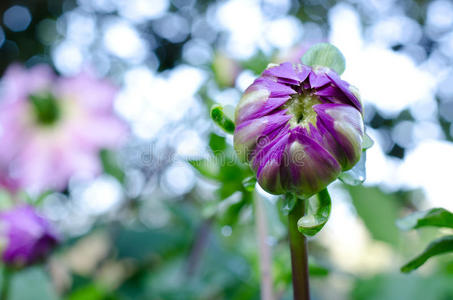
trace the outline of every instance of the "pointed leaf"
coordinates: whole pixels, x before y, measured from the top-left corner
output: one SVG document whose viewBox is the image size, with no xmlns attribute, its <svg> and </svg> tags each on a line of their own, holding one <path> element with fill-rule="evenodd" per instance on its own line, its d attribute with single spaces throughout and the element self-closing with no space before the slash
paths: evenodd
<svg viewBox="0 0 453 300">
<path fill-rule="evenodd" d="M 343 55 L 338 48 L 328 43 L 320 43 L 313 46 L 305 53 L 301 59 L 304 64 L 314 67 L 317 66 L 327 67 L 337 72 L 339 76 L 344 72 L 345 68 L 345 59 Z"/>
<path fill-rule="evenodd" d="M 116 153 L 106 149 L 104 149 L 100 151 L 100 157 L 104 172 L 116 178 L 120 183 L 124 183 L 125 178 L 125 174 L 124 172 L 119 165 Z"/>
<path fill-rule="evenodd" d="M 188 161 L 200 174 L 209 179 L 216 180 L 220 180 L 220 169 L 218 165 L 214 159 L 203 159 L 199 160 L 190 160 Z"/>
<path fill-rule="evenodd" d="M 309 260 L 309 264 L 308 269 L 309 267 L 309 272 L 310 276 L 324 277 L 328 275 L 329 273 L 329 269 L 320 264 L 314 260 L 310 257 Z"/>
<path fill-rule="evenodd" d="M 401 268 L 401 272 L 407 273 L 412 271 L 423 265 L 428 259 L 432 257 L 450 252 L 453 252 L 453 235 L 446 236 L 435 240 L 429 244 L 427 248 L 418 256 L 409 262 Z"/>
<path fill-rule="evenodd" d="M 405 217 L 401 219 L 397 220 L 396 225 L 402 230 L 409 230 L 429 226 L 442 227 L 453 228 L 453 213 L 449 212 L 449 211 L 442 208 L 434 208 L 426 211 L 416 212 Z"/>
<path fill-rule="evenodd" d="M 309 199 L 309 206 L 308 213 L 301 218 L 299 220 L 297 225 L 300 232 L 304 234 L 309 236 L 313 236 L 319 232 L 324 226 L 328 220 L 330 215 L 331 207 L 331 199 L 327 189 L 325 189 Z"/>
<path fill-rule="evenodd" d="M 254 190 L 257 180 L 255 176 L 251 176 L 246 178 L 242 181 L 242 183 L 244 187 L 247 191 L 252 192 Z"/>
<path fill-rule="evenodd" d="M 344 183 L 350 185 L 358 185 L 364 182 L 366 178 L 366 152 L 362 152 L 361 158 L 360 159 L 358 163 L 351 169 L 347 171 L 340 174 L 339 179 Z"/>
<path fill-rule="evenodd" d="M 231 118 L 224 112 L 224 108 L 220 105 L 219 104 L 215 104 L 211 109 L 211 110 L 210 114 L 213 121 L 222 129 L 226 132 L 232 134 L 233 134 L 235 129 L 235 125 Z"/>
<path fill-rule="evenodd" d="M 374 142 L 372 138 L 365 132 L 362 145 L 362 149 L 365 150 L 369 149 L 370 148 L 374 145 Z"/>
<path fill-rule="evenodd" d="M 295 206 L 297 201 L 299 201 L 299 200 L 296 195 L 295 195 L 291 193 L 287 193 L 285 196 L 281 197 L 283 202 L 282 209 L 283 214 L 287 216 L 292 211 Z"/>
</svg>

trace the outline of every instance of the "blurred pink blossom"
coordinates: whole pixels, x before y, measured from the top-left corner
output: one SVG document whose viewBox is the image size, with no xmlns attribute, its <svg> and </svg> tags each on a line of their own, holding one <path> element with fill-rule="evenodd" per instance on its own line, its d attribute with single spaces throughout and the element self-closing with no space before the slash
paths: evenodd
<svg viewBox="0 0 453 300">
<path fill-rule="evenodd" d="M 127 125 L 114 114 L 113 103 L 118 88 L 106 80 L 99 79 L 89 72 L 83 72 L 73 77 L 57 77 L 48 66 L 42 65 L 34 67 L 28 70 L 18 65 L 13 65 L 6 71 L 2 81 L 2 91 L 0 95 L 0 161 L 0 167 L 9 179 L 18 182 L 20 186 L 32 191 L 42 191 L 48 189 L 63 190 L 72 175 L 91 176 L 102 171 L 98 153 L 101 149 L 118 147 L 125 140 L 127 133 Z"/>
</svg>

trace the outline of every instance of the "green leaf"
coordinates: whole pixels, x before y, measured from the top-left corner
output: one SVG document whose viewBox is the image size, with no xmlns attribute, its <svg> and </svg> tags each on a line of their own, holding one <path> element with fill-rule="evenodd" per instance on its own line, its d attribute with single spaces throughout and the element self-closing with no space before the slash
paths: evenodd
<svg viewBox="0 0 453 300">
<path fill-rule="evenodd" d="M 104 172 L 116 178 L 120 183 L 124 183 L 125 177 L 124 171 L 119 166 L 117 158 L 114 152 L 111 151 L 106 149 L 104 149 L 100 151 L 100 157 Z"/>
<path fill-rule="evenodd" d="M 99 300 L 116 299 L 109 295 L 108 291 L 105 290 L 105 289 L 100 286 L 93 283 L 92 283 L 85 286 L 76 290 L 70 294 L 67 298 L 67 300 Z"/>
<path fill-rule="evenodd" d="M 287 216 L 292 211 L 296 204 L 299 199 L 294 194 L 290 193 L 289 193 L 282 197 L 282 205 L 281 209 L 283 213 L 283 214 Z"/>
<path fill-rule="evenodd" d="M 309 265 L 308 267 L 310 276 L 324 277 L 328 275 L 329 273 L 329 269 L 321 265 L 312 259 L 310 257 L 309 261 Z"/>
<path fill-rule="evenodd" d="M 9 300 L 23 300 L 38 299 L 55 300 L 59 299 L 53 287 L 50 279 L 47 272 L 45 272 L 43 268 L 38 266 L 28 268 L 12 274 L 10 289 Z"/>
<path fill-rule="evenodd" d="M 313 46 L 305 53 L 301 59 L 304 64 L 314 67 L 318 66 L 327 67 L 333 70 L 340 75 L 344 72 L 345 68 L 345 59 L 343 55 L 338 48 L 328 43 L 320 43 Z"/>
<path fill-rule="evenodd" d="M 253 71 L 257 75 L 262 73 L 266 68 L 270 62 L 269 58 L 261 51 L 258 51 L 253 57 L 246 61 L 241 62 L 242 68 L 245 69 Z"/>
<path fill-rule="evenodd" d="M 190 160 L 188 161 L 200 174 L 209 179 L 216 180 L 220 180 L 220 169 L 215 159 L 202 159 L 200 160 Z"/>
<path fill-rule="evenodd" d="M 351 196 L 355 209 L 367 228 L 373 238 L 377 240 L 383 241 L 394 246 L 398 246 L 400 237 L 400 233 L 395 223 L 399 216 L 398 215 L 401 202 L 400 198 L 392 194 L 386 194 L 376 187 L 367 187 L 360 185 L 356 186 L 347 186 Z"/>
<path fill-rule="evenodd" d="M 427 248 L 419 255 L 415 258 L 402 267 L 401 266 L 401 271 L 405 273 L 411 272 L 424 264 L 431 257 L 443 254 L 450 252 L 453 252 L 453 235 L 446 236 L 435 240 L 429 244 Z"/>
<path fill-rule="evenodd" d="M 442 208 L 434 208 L 426 211 L 416 212 L 405 217 L 401 219 L 397 220 L 396 225 L 402 230 L 409 230 L 429 226 L 442 227 L 453 228 L 453 213 L 449 212 L 449 211 Z"/>
<path fill-rule="evenodd" d="M 374 142 L 370 136 L 365 132 L 363 139 L 362 148 L 364 150 L 366 150 L 370 148 L 374 145 Z"/>
<path fill-rule="evenodd" d="M 351 169 L 347 171 L 340 174 L 339 179 L 344 183 L 350 185 L 358 185 L 364 182 L 366 178 L 366 152 L 362 152 L 361 158 L 360 159 L 358 163 Z"/>
<path fill-rule="evenodd" d="M 215 155 L 223 153 L 226 149 L 227 151 L 228 145 L 225 137 L 218 135 L 214 133 L 211 133 L 209 136 L 209 146 L 212 151 L 213 151 Z"/>
<path fill-rule="evenodd" d="M 235 129 L 235 125 L 233 121 L 224 110 L 224 109 L 221 105 L 217 104 L 216 104 L 211 108 L 210 115 L 211 117 L 214 122 L 223 130 L 228 133 L 233 134 Z"/>
<path fill-rule="evenodd" d="M 298 220 L 297 226 L 298 224 L 298 230 L 302 233 L 309 236 L 313 236 L 319 232 L 324 226 L 328 220 L 330 215 L 331 207 L 331 199 L 327 189 L 325 189 L 309 199 L 309 206 L 308 213 Z"/>
<path fill-rule="evenodd" d="M 244 187 L 247 191 L 252 192 L 254 190 L 257 180 L 255 176 L 251 176 L 246 178 L 242 181 L 242 183 Z"/>
</svg>

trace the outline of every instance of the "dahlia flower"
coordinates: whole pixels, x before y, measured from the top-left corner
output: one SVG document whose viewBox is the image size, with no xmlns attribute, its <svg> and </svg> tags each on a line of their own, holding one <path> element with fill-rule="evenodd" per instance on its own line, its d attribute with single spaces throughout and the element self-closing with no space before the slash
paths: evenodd
<svg viewBox="0 0 453 300">
<path fill-rule="evenodd" d="M 258 181 L 263 189 L 273 194 L 281 194 L 287 192 L 293 192 L 303 197 L 308 197 L 320 191 L 337 178 L 341 172 L 351 169 L 361 158 L 364 129 L 361 103 L 357 92 L 351 85 L 340 79 L 337 73 L 328 67 L 312 67 L 301 64 L 284 63 L 267 68 L 245 91 L 236 109 L 235 118 L 234 146 L 241 160 L 249 163 L 256 173 Z"/>
<path fill-rule="evenodd" d="M 115 147 L 124 139 L 126 131 L 125 124 L 113 114 L 113 102 L 117 89 L 107 81 L 98 79 L 89 72 L 85 72 L 73 77 L 57 77 L 48 66 L 37 66 L 27 70 L 17 65 L 13 65 L 6 72 L 3 78 L 0 98 L 0 170 L 21 186 L 33 191 L 41 191 L 47 189 L 64 190 L 70 177 L 76 174 L 90 176 L 100 171 L 101 167 L 98 153 L 101 149 Z"/>
<path fill-rule="evenodd" d="M 47 220 L 37 214 L 32 206 L 24 205 L 0 213 L 0 233 L 2 253 L 2 260 L 6 265 L 14 267 L 21 267 L 30 265 L 44 259 L 58 243 L 59 239 L 57 234 Z"/>
</svg>

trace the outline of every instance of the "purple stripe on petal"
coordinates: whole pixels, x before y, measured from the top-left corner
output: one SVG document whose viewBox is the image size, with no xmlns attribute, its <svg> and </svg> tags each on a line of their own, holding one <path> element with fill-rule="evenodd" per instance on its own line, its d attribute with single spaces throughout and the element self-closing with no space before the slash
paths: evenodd
<svg viewBox="0 0 453 300">
<path fill-rule="evenodd" d="M 332 81 L 344 94 L 349 100 L 352 104 L 354 106 L 362 113 L 363 109 L 362 110 L 362 105 L 358 98 L 349 90 L 349 84 L 345 81 L 341 80 L 338 75 L 335 72 L 331 71 L 327 73 L 327 75 Z"/>
<path fill-rule="evenodd" d="M 301 82 L 305 81 L 308 77 L 312 69 L 308 66 L 300 64 L 299 63 L 296 67 L 298 73 L 297 73 L 299 81 Z"/>
<path fill-rule="evenodd" d="M 333 151 L 337 156 L 342 164 L 343 170 L 348 170 L 357 163 L 360 158 L 362 150 L 362 145 L 364 130 L 363 120 L 360 112 L 351 106 L 342 104 L 320 104 L 313 107 L 318 115 L 320 121 L 335 139 L 340 147 Z"/>
<path fill-rule="evenodd" d="M 326 85 L 327 83 L 328 85 L 331 81 L 327 76 L 325 72 L 321 71 L 312 71 L 309 76 L 309 80 L 311 88 L 319 88 Z"/>
<path fill-rule="evenodd" d="M 341 167 L 334 157 L 319 144 L 305 135 L 298 132 L 293 132 L 290 139 L 284 155 L 284 160 L 281 167 L 281 181 L 283 186 L 288 190 L 294 191 L 303 197 L 308 197 L 322 190 L 338 176 L 341 170 Z"/>
<path fill-rule="evenodd" d="M 258 183 L 262 186 L 265 186 L 267 191 L 274 194 L 280 194 L 284 192 L 280 180 L 280 166 L 283 158 L 283 154 L 287 144 L 288 140 L 290 134 L 288 133 L 278 137 L 271 143 L 267 147 L 263 148 L 261 152 L 256 155 L 253 160 L 252 165 L 257 174 Z"/>
<path fill-rule="evenodd" d="M 254 84 L 263 86 L 265 88 L 270 91 L 270 96 L 273 97 L 282 97 L 294 94 L 297 92 L 292 89 L 292 88 L 286 85 L 277 82 L 273 80 L 271 80 L 275 78 L 267 77 L 261 77 L 257 79 L 256 79 L 254 83 Z"/>
<path fill-rule="evenodd" d="M 292 116 L 286 114 L 286 111 L 282 111 L 274 114 L 265 116 L 261 118 L 246 121 L 237 125 L 234 134 L 234 147 L 239 156 L 243 161 L 247 161 L 254 152 L 256 147 L 261 143 L 268 143 L 271 139 L 268 137 L 275 131 L 279 132 L 287 123 Z"/>
<path fill-rule="evenodd" d="M 277 66 L 266 69 L 263 73 L 263 75 L 269 75 L 277 77 L 284 79 L 288 79 L 297 82 L 299 81 L 299 78 L 293 66 L 293 64 L 288 62 L 289 63 L 283 63 Z"/>
</svg>

